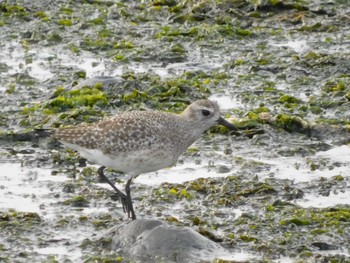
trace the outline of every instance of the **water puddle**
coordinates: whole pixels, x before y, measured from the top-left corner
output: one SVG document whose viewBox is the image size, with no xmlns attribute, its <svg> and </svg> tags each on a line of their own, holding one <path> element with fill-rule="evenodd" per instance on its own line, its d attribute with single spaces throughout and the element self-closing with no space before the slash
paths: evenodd
<svg viewBox="0 0 350 263">
<path fill-rule="evenodd" d="M 53 200 L 50 196 L 52 192 L 44 183 L 51 178 L 49 170 L 32 168 L 21 167 L 21 163 L 1 163 L 0 166 L 1 173 L 0 178 L 1 183 L 0 188 L 0 205 L 1 209 L 13 209 L 24 212 L 34 212 L 40 215 L 44 215 L 43 207 L 50 207 L 50 205 Z M 61 177 L 54 177 L 55 181 L 65 181 L 67 178 L 63 176 Z"/>
<path fill-rule="evenodd" d="M 189 181 L 195 180 L 199 178 L 205 178 L 224 177 L 228 175 L 228 173 L 223 173 L 221 174 L 216 172 L 215 166 L 213 164 L 209 164 L 206 166 L 201 165 L 197 165 L 191 162 L 187 162 L 182 165 L 177 165 L 174 167 L 155 172 L 150 173 L 141 175 L 133 181 L 138 184 L 143 184 L 151 186 L 156 186 L 166 182 L 170 183 L 179 184 Z M 215 163 L 215 165 L 225 165 L 222 161 L 221 163 Z M 228 163 L 225 164 L 229 165 Z"/>
<path fill-rule="evenodd" d="M 271 46 L 280 47 L 286 47 L 291 49 L 298 53 L 302 53 L 307 51 L 311 48 L 310 47 L 306 40 L 299 39 L 297 40 L 292 40 L 285 42 L 275 42 L 271 41 L 270 44 Z"/>
<path fill-rule="evenodd" d="M 244 109 L 248 106 L 242 103 L 241 100 L 236 97 L 232 96 L 234 95 L 220 94 L 214 94 L 210 96 L 209 99 L 215 101 L 219 104 L 221 110 L 223 111 L 227 111 L 233 109 Z"/>
</svg>

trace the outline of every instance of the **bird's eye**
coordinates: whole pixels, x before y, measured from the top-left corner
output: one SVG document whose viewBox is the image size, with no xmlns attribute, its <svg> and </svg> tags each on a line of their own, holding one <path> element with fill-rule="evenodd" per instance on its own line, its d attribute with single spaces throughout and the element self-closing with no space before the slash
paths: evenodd
<svg viewBox="0 0 350 263">
<path fill-rule="evenodd" d="M 202 115 L 205 116 L 209 116 L 210 115 L 210 111 L 208 110 L 202 110 Z"/>
</svg>

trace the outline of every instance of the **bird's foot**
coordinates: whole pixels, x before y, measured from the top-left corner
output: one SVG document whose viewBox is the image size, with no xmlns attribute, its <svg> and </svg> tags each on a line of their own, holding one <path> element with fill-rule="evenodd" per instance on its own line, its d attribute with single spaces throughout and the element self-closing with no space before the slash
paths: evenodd
<svg viewBox="0 0 350 263">
<path fill-rule="evenodd" d="M 116 192 L 116 194 L 121 203 L 122 204 L 124 213 L 126 213 L 129 219 L 135 220 L 136 216 L 134 211 L 131 197 L 130 188 L 131 179 L 128 180 L 125 188 L 126 194 L 122 192 L 105 176 L 103 170 L 104 172 L 105 167 L 103 166 L 98 169 L 98 173 L 99 177 L 109 184 Z M 115 198 L 115 194 L 111 199 L 116 200 Z"/>
</svg>

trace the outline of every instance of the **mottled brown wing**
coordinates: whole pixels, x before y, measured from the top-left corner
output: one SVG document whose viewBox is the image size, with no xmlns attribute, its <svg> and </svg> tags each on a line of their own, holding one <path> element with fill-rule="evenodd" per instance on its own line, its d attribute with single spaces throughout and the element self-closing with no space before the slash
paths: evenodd
<svg viewBox="0 0 350 263">
<path fill-rule="evenodd" d="M 172 122 L 171 115 L 164 113 L 149 111 L 129 112 L 119 115 L 107 120 L 103 121 L 98 124 L 99 132 L 102 139 L 97 141 L 97 147 L 107 154 L 114 154 L 122 152 L 131 152 L 152 147 L 152 145 L 159 145 L 159 142 L 163 140 L 166 133 L 168 121 Z"/>
<path fill-rule="evenodd" d="M 96 143 L 96 135 L 95 137 L 96 124 L 91 124 L 93 125 L 83 125 L 56 130 L 53 136 L 54 137 L 63 142 L 65 142 L 78 145 L 87 148 L 92 149 L 96 148 L 97 144 Z"/>
<path fill-rule="evenodd" d="M 108 119 L 103 120 L 95 124 L 83 126 L 80 126 L 58 130 L 53 136 L 64 142 L 79 145 L 79 146 L 91 149 L 98 149 L 107 154 L 134 151 L 141 149 L 145 149 L 155 144 L 159 144 L 160 140 L 167 140 L 165 135 L 169 125 L 172 126 L 173 119 L 170 114 L 149 111 L 141 112 L 128 112 L 120 114 Z"/>
</svg>

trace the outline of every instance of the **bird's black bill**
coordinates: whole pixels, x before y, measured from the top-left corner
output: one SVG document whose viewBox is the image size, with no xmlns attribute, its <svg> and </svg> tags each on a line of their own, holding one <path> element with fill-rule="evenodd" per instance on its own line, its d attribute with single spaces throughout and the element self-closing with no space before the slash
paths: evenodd
<svg viewBox="0 0 350 263">
<path fill-rule="evenodd" d="M 217 123 L 226 127 L 231 130 L 237 130 L 237 127 L 233 124 L 225 120 L 224 118 L 220 117 L 217 122 Z"/>
</svg>

